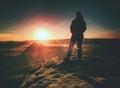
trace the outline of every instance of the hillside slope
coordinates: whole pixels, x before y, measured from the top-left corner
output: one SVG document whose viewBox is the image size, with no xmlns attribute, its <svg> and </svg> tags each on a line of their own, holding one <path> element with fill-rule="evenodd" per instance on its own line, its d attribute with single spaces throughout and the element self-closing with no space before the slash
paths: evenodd
<svg viewBox="0 0 120 88">
<path fill-rule="evenodd" d="M 63 57 L 55 57 L 57 58 L 53 58 L 48 61 L 44 61 L 46 62 L 41 65 L 41 66 L 37 68 L 32 70 L 30 75 L 26 78 L 20 86 L 20 88 L 114 88 L 118 88 L 118 87 L 120 80 L 117 75 L 116 77 L 115 75 L 119 74 L 118 72 L 114 74 L 109 72 L 112 70 L 113 72 L 113 69 L 111 67 L 113 64 L 116 65 L 115 63 L 109 64 L 104 61 L 104 64 L 103 61 L 98 59 L 96 60 L 91 61 L 89 60 L 85 60 L 81 62 L 79 62 L 76 60 L 70 60 L 69 62 L 65 62 L 63 59 Z M 112 69 L 107 69 L 110 67 Z M 72 59 L 76 59 L 74 58 L 72 57 Z M 115 69 L 114 71 L 116 71 Z"/>
</svg>

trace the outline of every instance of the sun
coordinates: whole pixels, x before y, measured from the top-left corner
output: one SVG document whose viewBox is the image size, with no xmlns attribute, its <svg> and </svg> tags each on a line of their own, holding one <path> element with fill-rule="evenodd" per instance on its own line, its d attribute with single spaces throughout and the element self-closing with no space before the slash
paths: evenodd
<svg viewBox="0 0 120 88">
<path fill-rule="evenodd" d="M 37 40 L 48 40 L 49 39 L 49 35 L 48 31 L 44 30 L 39 30 L 37 31 L 36 31 L 35 35 Z"/>
</svg>

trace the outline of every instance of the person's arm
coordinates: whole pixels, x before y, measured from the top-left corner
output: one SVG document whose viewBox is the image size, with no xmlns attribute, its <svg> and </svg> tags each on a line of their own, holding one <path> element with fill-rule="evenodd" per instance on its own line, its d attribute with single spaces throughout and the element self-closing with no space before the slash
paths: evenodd
<svg viewBox="0 0 120 88">
<path fill-rule="evenodd" d="M 73 22 L 72 20 L 70 28 L 70 32 L 73 33 L 73 28 L 74 30 L 73 26 Z"/>
<path fill-rule="evenodd" d="M 87 27 L 86 26 L 86 22 L 83 22 L 83 23 L 82 27 L 83 25 L 82 32 L 83 33 L 86 31 Z"/>
</svg>

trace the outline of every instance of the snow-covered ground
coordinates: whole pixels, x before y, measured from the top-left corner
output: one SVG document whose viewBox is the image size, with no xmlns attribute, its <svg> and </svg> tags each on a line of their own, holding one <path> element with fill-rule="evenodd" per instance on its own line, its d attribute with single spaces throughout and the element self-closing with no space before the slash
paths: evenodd
<svg viewBox="0 0 120 88">
<path fill-rule="evenodd" d="M 120 59 L 119 61 L 120 56 L 119 51 L 120 53 L 120 40 L 118 39 L 113 40 L 99 39 L 88 39 L 83 41 L 82 50 L 82 61 L 80 62 L 75 59 L 76 53 L 76 45 L 73 51 L 73 54 L 70 62 L 65 62 L 64 59 L 67 52 L 67 49 L 69 44 L 69 40 L 59 40 L 49 41 L 45 42 L 46 45 L 39 43 L 41 42 L 31 41 L 14 41 L 0 42 L 0 71 L 1 69 L 0 76 L 0 87 L 3 88 L 16 88 L 19 86 L 25 88 L 47 88 L 45 87 L 52 88 L 57 88 L 55 87 L 62 88 L 119 88 L 120 78 L 120 74 L 119 67 Z"/>
</svg>

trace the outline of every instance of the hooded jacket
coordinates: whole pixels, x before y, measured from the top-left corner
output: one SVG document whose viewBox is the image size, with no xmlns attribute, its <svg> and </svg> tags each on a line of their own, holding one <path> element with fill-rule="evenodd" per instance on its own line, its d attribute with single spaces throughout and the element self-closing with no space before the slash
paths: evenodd
<svg viewBox="0 0 120 88">
<path fill-rule="evenodd" d="M 84 33 L 87 28 L 86 29 L 86 24 L 84 20 L 77 18 L 73 20 L 70 27 L 70 30 L 72 34 L 78 36 Z"/>
</svg>

